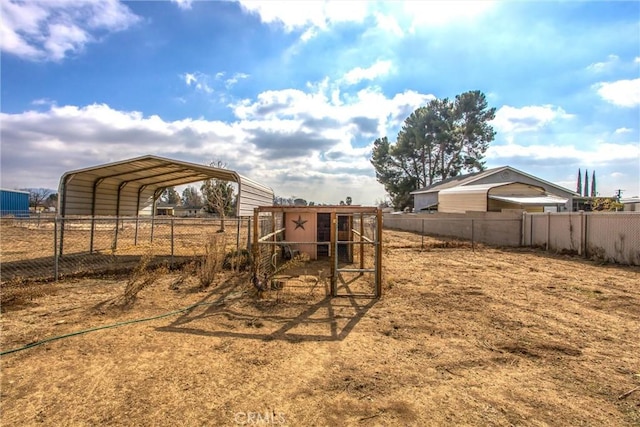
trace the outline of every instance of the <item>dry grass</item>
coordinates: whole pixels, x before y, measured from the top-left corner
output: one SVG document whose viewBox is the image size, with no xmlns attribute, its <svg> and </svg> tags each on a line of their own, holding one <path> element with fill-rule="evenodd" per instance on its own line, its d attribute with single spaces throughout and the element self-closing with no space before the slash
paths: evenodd
<svg viewBox="0 0 640 427">
<path fill-rule="evenodd" d="M 151 263 L 153 259 L 153 255 L 151 252 L 144 255 L 138 264 L 133 270 L 126 284 L 121 302 L 121 305 L 126 306 L 130 306 L 135 302 L 139 292 L 143 289 L 158 281 L 159 278 L 167 275 L 168 271 L 167 266 L 151 267 Z"/>
<path fill-rule="evenodd" d="M 205 291 L 195 273 L 173 272 L 159 278 L 154 286 L 143 287 L 132 310 L 99 311 L 96 307 L 122 293 L 126 278 L 87 279 L 54 283 L 51 291 L 1 316 L 3 350 L 52 336 L 106 324 L 156 315 L 198 303 L 206 303 L 178 315 L 74 337 L 2 357 L 1 425 L 233 425 L 249 413 L 282 415 L 287 425 L 533 425 L 635 426 L 640 424 L 640 392 L 619 397 L 640 385 L 640 268 L 603 265 L 571 256 L 555 256 L 536 250 L 454 247 L 430 240 L 424 250 L 419 235 L 385 231 L 384 270 L 385 283 L 383 299 L 326 298 L 326 267 L 313 261 L 279 274 L 283 287 L 266 293 L 263 299 L 254 298 L 247 274 L 223 270 Z"/>
<path fill-rule="evenodd" d="M 0 290 L 0 307 L 3 312 L 30 304 L 39 298 L 43 297 L 52 292 L 53 288 L 51 284 L 42 283 L 35 286 L 32 282 L 24 280 L 20 278 L 15 278 L 3 284 Z"/>
<path fill-rule="evenodd" d="M 219 274 L 222 270 L 225 256 L 226 246 L 226 235 L 223 233 L 210 237 L 210 239 L 205 246 L 205 254 L 201 259 L 199 267 L 197 272 L 200 283 L 203 288 L 210 286 L 216 279 Z"/>
</svg>

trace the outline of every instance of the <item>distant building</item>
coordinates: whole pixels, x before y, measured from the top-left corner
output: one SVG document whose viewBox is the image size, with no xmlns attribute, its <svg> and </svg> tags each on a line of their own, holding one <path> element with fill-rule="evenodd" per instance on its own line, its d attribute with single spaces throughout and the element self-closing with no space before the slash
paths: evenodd
<svg viewBox="0 0 640 427">
<path fill-rule="evenodd" d="M 0 216 L 29 216 L 29 197 L 30 193 L 26 191 L 11 190 L 5 189 L 0 189 Z"/>
<path fill-rule="evenodd" d="M 174 216 L 175 212 L 174 212 L 176 207 L 175 205 L 166 203 L 164 202 L 157 202 L 156 205 L 156 215 L 159 216 Z"/>
<path fill-rule="evenodd" d="M 529 212 L 564 211 L 573 210 L 573 198 L 578 197 L 577 193 L 508 166 L 478 172 L 449 178 L 424 188 L 411 192 L 414 197 L 414 212 L 435 211 L 447 213 L 482 212 L 499 212 L 505 210 L 524 210 Z"/>
<path fill-rule="evenodd" d="M 182 217 L 192 217 L 201 216 L 205 214 L 204 208 L 200 206 L 176 206 L 174 210 L 175 216 Z"/>
</svg>

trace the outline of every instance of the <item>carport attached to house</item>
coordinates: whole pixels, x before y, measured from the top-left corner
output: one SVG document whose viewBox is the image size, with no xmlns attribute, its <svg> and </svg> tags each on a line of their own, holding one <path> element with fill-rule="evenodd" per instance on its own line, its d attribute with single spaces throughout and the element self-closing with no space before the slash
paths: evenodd
<svg viewBox="0 0 640 427">
<path fill-rule="evenodd" d="M 452 213 L 477 212 L 497 212 L 507 209 L 520 209 L 532 212 L 542 212 L 545 206 L 551 206 L 556 208 L 566 203 L 567 199 L 548 193 L 542 187 L 517 182 L 507 183 L 468 185 L 451 188 L 439 192 L 439 211 Z"/>
</svg>

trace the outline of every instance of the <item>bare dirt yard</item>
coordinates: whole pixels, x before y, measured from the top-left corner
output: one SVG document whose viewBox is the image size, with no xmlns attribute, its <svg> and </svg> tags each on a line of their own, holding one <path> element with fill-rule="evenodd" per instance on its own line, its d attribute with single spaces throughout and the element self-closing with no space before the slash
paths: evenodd
<svg viewBox="0 0 640 427">
<path fill-rule="evenodd" d="M 472 252 L 470 245 L 429 239 L 421 250 L 421 237 L 411 233 L 384 231 L 384 296 L 379 300 L 352 297 L 326 298 L 326 282 L 316 272 L 324 267 L 313 263 L 296 269 L 282 289 L 258 298 L 246 274 L 223 273 L 214 284 L 203 290 L 196 278 L 184 272 L 167 272 L 139 293 L 136 301 L 127 307 L 117 303 L 127 282 L 127 276 L 74 279 L 55 283 L 27 284 L 20 290 L 3 288 L 1 351 L 6 352 L 44 339 L 123 322 L 117 326 L 56 340 L 1 356 L 1 425 L 289 425 L 293 426 L 396 425 L 562 425 L 625 426 L 640 425 L 640 388 L 640 349 L 640 268 L 598 264 L 572 256 L 552 255 L 536 250 L 481 247 Z M 125 322 L 152 317 L 156 319 L 133 323 Z"/>
</svg>

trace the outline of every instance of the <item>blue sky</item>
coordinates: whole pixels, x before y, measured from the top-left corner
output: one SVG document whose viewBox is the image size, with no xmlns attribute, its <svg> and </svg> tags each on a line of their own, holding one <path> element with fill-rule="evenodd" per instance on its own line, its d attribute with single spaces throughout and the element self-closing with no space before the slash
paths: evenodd
<svg viewBox="0 0 640 427">
<path fill-rule="evenodd" d="M 574 190 L 578 168 L 596 172 L 599 193 L 607 197 L 622 188 L 624 197 L 640 196 L 640 3 L 635 1 L 491 2 L 422 1 L 400 2 L 157 1 L 75 0 L 27 1 L 1 0 L 1 187 L 6 188 L 57 187 L 60 176 L 66 171 L 147 154 L 153 154 L 202 164 L 223 161 L 229 168 L 269 186 L 281 197 L 295 196 L 320 203 L 337 203 L 350 195 L 356 204 L 371 204 L 385 197 L 369 162 L 372 141 L 385 135 L 394 141 L 402 122 L 412 111 L 434 97 L 451 97 L 469 90 L 482 90 L 497 113 L 493 125 L 498 134 L 486 154 L 487 168 L 508 165 Z"/>
</svg>

